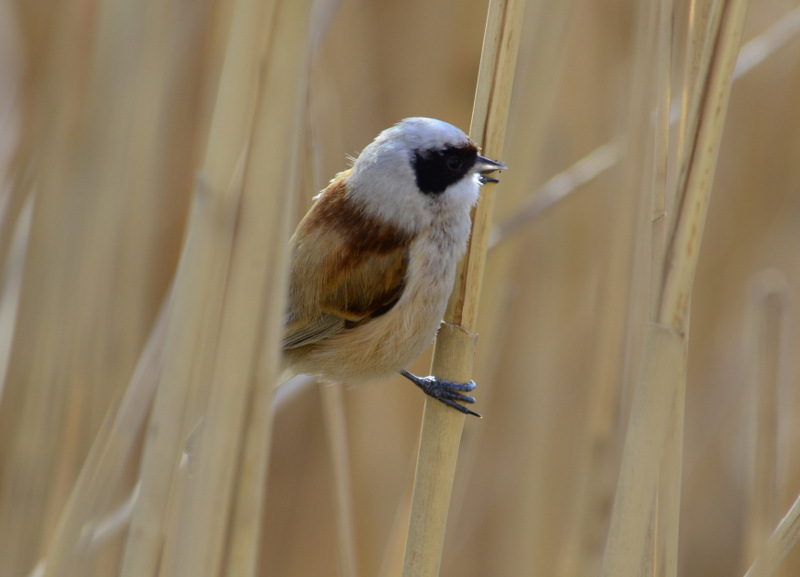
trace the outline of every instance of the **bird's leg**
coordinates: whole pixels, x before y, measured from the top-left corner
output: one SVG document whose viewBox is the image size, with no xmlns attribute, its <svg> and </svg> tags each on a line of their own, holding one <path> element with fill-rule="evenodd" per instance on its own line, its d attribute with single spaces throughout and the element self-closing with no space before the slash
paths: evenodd
<svg viewBox="0 0 800 577">
<path fill-rule="evenodd" d="M 474 381 L 466 383 L 458 383 L 440 379 L 434 376 L 419 377 L 404 369 L 399 372 L 424 391 L 428 395 L 453 408 L 463 413 L 479 417 L 482 416 L 455 401 L 459 401 L 473 405 L 476 401 L 474 397 L 463 394 L 461 392 L 470 392 L 475 389 L 476 385 Z"/>
</svg>

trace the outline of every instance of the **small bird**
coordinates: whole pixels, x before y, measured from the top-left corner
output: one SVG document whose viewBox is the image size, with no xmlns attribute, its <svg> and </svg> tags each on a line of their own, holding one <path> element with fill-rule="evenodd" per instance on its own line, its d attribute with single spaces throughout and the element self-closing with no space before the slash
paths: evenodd
<svg viewBox="0 0 800 577">
<path fill-rule="evenodd" d="M 498 180 L 485 175 L 506 168 L 504 164 L 480 156 L 476 144 L 459 128 L 437 119 L 417 117 L 403 120 L 384 131 L 362 151 L 349 170 L 339 173 L 319 195 L 291 238 L 288 309 L 282 346 L 286 367 L 292 372 L 317 376 L 325 380 L 355 385 L 385 378 L 399 372 L 432 397 L 464 413 L 480 416 L 460 403 L 474 403 L 476 399 L 465 394 L 475 389 L 475 382 L 455 383 L 432 376 L 418 377 L 405 369 L 432 341 L 439 328 L 454 282 L 457 263 L 465 252 L 471 228 L 470 208 L 478 201 L 480 185 Z"/>
</svg>

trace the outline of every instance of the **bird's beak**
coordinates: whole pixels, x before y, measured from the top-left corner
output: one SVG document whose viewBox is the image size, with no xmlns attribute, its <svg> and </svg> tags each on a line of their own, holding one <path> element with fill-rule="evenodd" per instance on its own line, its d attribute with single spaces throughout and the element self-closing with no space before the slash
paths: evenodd
<svg viewBox="0 0 800 577">
<path fill-rule="evenodd" d="M 494 171 L 507 170 L 505 163 L 495 161 L 482 156 L 478 156 L 475 166 L 475 171 L 480 174 L 479 180 L 483 184 L 489 182 L 498 183 L 498 179 L 486 175 Z"/>
</svg>

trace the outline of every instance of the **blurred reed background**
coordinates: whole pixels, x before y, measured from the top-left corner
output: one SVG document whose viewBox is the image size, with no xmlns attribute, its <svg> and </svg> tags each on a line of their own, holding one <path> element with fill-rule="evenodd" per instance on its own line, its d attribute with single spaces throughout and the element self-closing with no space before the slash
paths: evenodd
<svg viewBox="0 0 800 577">
<path fill-rule="evenodd" d="M 236 0 L 61 0 L 1 0 L 0 5 L 0 356 L 4 378 L 0 403 L 0 577 L 36 575 L 165 575 L 396 576 L 402 564 L 423 396 L 402 379 L 352 390 L 314 386 L 285 391 L 274 413 L 269 410 L 283 297 L 286 240 L 318 190 L 382 129 L 407 116 L 433 116 L 468 129 L 488 3 L 484 0 Z M 510 166 L 497 189 L 494 231 L 482 294 L 475 375 L 481 420 L 466 420 L 440 574 L 599 576 L 651 304 L 650 284 L 660 276 L 651 194 L 662 187 L 669 222 L 678 180 L 679 111 L 686 57 L 691 51 L 688 0 L 661 3 L 626 0 L 527 0 L 503 159 Z M 796 0 L 750 1 L 691 301 L 682 462 L 662 465 L 662 479 L 682 478 L 677 573 L 684 576 L 744 575 L 773 529 L 800 492 L 798 362 L 800 260 L 800 4 Z M 788 556 L 779 574 L 800 575 L 800 553 Z M 699 12 L 728 3 L 709 0 L 691 5 Z M 428 353 L 410 370 L 427 375 Z M 655 514 L 646 533 L 655 535 L 662 527 Z"/>
</svg>

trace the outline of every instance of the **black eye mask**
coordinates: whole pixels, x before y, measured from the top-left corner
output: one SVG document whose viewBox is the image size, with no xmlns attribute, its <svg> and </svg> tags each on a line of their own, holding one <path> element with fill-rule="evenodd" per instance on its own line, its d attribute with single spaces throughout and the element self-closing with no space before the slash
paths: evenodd
<svg viewBox="0 0 800 577">
<path fill-rule="evenodd" d="M 417 151 L 412 159 L 412 166 L 415 172 L 417 185 L 423 193 L 435 195 L 441 194 L 450 186 L 456 183 L 465 177 L 475 165 L 479 153 L 474 145 L 468 144 L 460 147 L 450 146 L 443 149 Z"/>
</svg>

